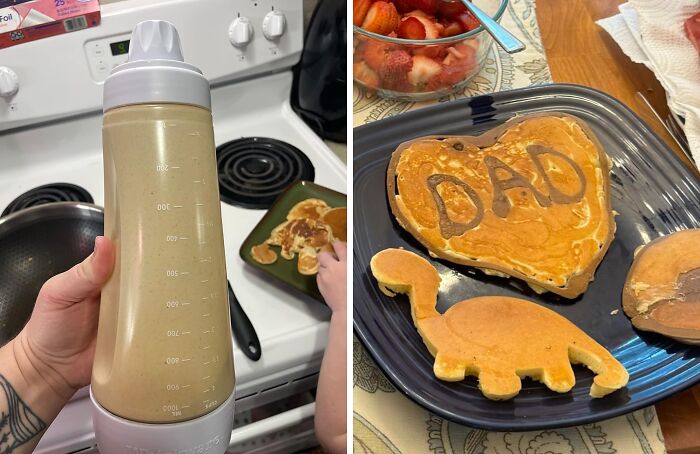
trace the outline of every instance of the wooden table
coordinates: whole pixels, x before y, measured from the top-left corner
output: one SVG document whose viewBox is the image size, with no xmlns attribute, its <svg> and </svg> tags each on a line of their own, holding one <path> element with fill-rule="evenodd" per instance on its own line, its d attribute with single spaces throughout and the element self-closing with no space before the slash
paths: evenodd
<svg viewBox="0 0 700 454">
<path fill-rule="evenodd" d="M 625 0 L 536 0 L 538 22 L 552 77 L 555 82 L 575 83 L 593 87 L 609 94 L 622 101 L 648 123 L 684 161 L 689 162 L 673 139 L 649 110 L 636 99 L 636 92 L 642 92 L 663 119 L 668 113 L 664 90 L 654 76 L 645 66 L 633 63 L 603 29 L 595 24 L 596 20 L 616 14 L 618 5 Z M 670 398 L 656 405 L 658 416 L 669 454 L 683 454 L 700 453 L 700 384 L 691 389 Z"/>
</svg>

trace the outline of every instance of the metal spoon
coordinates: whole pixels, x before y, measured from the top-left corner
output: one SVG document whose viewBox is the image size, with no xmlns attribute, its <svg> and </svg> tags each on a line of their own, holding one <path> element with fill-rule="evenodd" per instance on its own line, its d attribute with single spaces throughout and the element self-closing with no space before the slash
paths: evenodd
<svg viewBox="0 0 700 454">
<path fill-rule="evenodd" d="M 510 54 L 519 52 L 525 49 L 525 45 L 486 13 L 468 0 L 461 0 L 466 7 L 476 18 L 486 30 L 505 51 Z"/>
</svg>

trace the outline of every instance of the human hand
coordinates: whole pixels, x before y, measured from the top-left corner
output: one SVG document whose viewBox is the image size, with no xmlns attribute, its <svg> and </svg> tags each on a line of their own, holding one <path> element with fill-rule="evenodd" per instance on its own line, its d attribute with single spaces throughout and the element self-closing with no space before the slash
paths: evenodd
<svg viewBox="0 0 700 454">
<path fill-rule="evenodd" d="M 42 286 L 29 322 L 15 340 L 36 369 L 56 382 L 68 385 L 62 391 L 71 393 L 90 382 L 96 339 L 101 289 L 110 277 L 114 264 L 114 246 L 108 238 L 96 237 L 94 252 L 82 262 L 69 270 L 51 278 Z"/>
<path fill-rule="evenodd" d="M 317 276 L 317 281 L 318 287 L 324 299 L 335 315 L 336 314 L 346 315 L 347 285 L 347 246 L 344 242 L 338 241 L 334 241 L 333 246 L 335 256 L 328 252 L 322 252 L 318 254 L 319 268 Z"/>
</svg>

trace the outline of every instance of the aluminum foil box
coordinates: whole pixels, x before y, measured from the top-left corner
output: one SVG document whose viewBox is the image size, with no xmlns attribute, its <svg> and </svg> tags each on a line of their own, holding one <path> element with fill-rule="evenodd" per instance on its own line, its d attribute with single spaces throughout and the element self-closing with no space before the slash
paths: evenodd
<svg viewBox="0 0 700 454">
<path fill-rule="evenodd" d="M 100 25 L 100 8 L 98 0 L 0 0 L 0 49 L 23 43 Z"/>
</svg>

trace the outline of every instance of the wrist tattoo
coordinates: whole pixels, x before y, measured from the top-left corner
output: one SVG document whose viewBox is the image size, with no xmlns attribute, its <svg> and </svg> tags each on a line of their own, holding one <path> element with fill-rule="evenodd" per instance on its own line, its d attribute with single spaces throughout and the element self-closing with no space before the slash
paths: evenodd
<svg viewBox="0 0 700 454">
<path fill-rule="evenodd" d="M 14 450 L 27 442 L 46 428 L 46 424 L 36 415 L 18 395 L 9 381 L 0 373 L 0 454 L 9 454 Z"/>
</svg>

